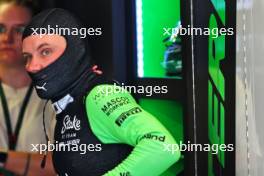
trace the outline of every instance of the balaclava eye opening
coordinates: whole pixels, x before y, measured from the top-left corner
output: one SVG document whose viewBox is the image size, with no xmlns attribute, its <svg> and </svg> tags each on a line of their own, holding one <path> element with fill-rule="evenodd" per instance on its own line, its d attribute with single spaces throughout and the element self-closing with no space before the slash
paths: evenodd
<svg viewBox="0 0 264 176">
<path fill-rule="evenodd" d="M 32 21 L 28 24 L 23 34 L 23 40 L 27 37 L 33 35 L 54 34 L 58 34 L 62 36 L 66 39 L 66 48 L 63 54 L 54 62 L 49 65 L 45 68 L 36 73 L 29 73 L 30 77 L 32 78 L 33 84 L 40 98 L 45 99 L 49 99 L 54 100 L 58 99 L 63 96 L 67 93 L 81 80 L 92 74 L 91 67 L 91 59 L 87 39 L 82 37 L 80 33 L 81 26 L 79 21 L 71 14 L 65 10 L 56 8 L 46 10 L 33 17 Z"/>
</svg>

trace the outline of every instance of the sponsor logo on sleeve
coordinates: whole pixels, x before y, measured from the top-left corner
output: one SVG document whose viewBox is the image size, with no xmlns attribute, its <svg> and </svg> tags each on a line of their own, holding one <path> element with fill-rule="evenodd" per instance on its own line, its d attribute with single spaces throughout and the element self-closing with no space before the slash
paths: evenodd
<svg viewBox="0 0 264 176">
<path fill-rule="evenodd" d="M 131 176 L 130 172 L 122 172 L 121 171 L 120 176 Z"/>
<path fill-rule="evenodd" d="M 116 120 L 115 123 L 119 126 L 123 125 L 122 124 L 129 116 L 142 112 L 142 110 L 138 107 L 134 107 L 136 108 L 133 108 L 127 111 L 122 113 Z"/>
<path fill-rule="evenodd" d="M 105 103 L 101 109 L 104 113 L 108 116 L 114 111 L 118 108 L 125 105 L 130 103 L 129 98 L 127 97 L 116 97 Z"/>
<path fill-rule="evenodd" d="M 145 139 L 149 139 L 158 141 L 163 142 L 165 141 L 165 136 L 153 135 L 155 134 L 147 133 L 149 134 L 145 134 L 140 140 Z"/>
</svg>

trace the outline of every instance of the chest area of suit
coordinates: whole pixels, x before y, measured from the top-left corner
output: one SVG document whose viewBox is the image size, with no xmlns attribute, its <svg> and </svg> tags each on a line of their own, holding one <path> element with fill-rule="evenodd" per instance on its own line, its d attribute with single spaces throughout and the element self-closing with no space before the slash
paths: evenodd
<svg viewBox="0 0 264 176">
<path fill-rule="evenodd" d="M 102 175 L 106 172 L 112 169 L 125 158 L 126 158 L 131 151 L 131 147 L 127 145 L 123 144 L 103 144 L 96 136 L 91 130 L 88 118 L 85 107 L 82 100 L 80 100 L 70 104 L 57 118 L 57 122 L 56 126 L 54 140 L 55 138 L 55 143 L 59 148 L 53 154 L 53 160 L 56 171 L 59 175 L 65 175 L 65 173 L 69 176 L 77 176 L 75 175 L 84 176 L 97 176 Z"/>
</svg>

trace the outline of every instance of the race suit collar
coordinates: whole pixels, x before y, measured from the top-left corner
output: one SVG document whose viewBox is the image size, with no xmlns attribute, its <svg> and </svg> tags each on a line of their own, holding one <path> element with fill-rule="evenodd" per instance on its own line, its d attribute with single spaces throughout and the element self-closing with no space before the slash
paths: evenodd
<svg viewBox="0 0 264 176">
<path fill-rule="evenodd" d="M 61 113 L 66 108 L 68 104 L 74 102 L 74 98 L 69 94 L 68 94 L 59 100 L 53 103 L 52 106 L 56 113 L 57 114 Z"/>
</svg>

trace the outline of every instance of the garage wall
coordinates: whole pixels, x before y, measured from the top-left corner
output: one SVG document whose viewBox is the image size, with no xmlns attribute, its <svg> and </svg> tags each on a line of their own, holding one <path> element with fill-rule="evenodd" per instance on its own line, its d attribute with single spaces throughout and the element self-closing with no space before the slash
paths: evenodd
<svg viewBox="0 0 264 176">
<path fill-rule="evenodd" d="M 263 126 L 264 122 L 264 60 L 264 31 L 263 33 L 264 25 L 263 19 L 264 13 L 264 1 L 260 0 L 237 0 L 237 56 L 236 77 L 237 75 L 236 84 L 236 175 L 241 176 L 249 176 L 247 175 L 255 176 L 264 175 L 264 169 L 263 164 L 264 158 L 264 130 Z"/>
</svg>

